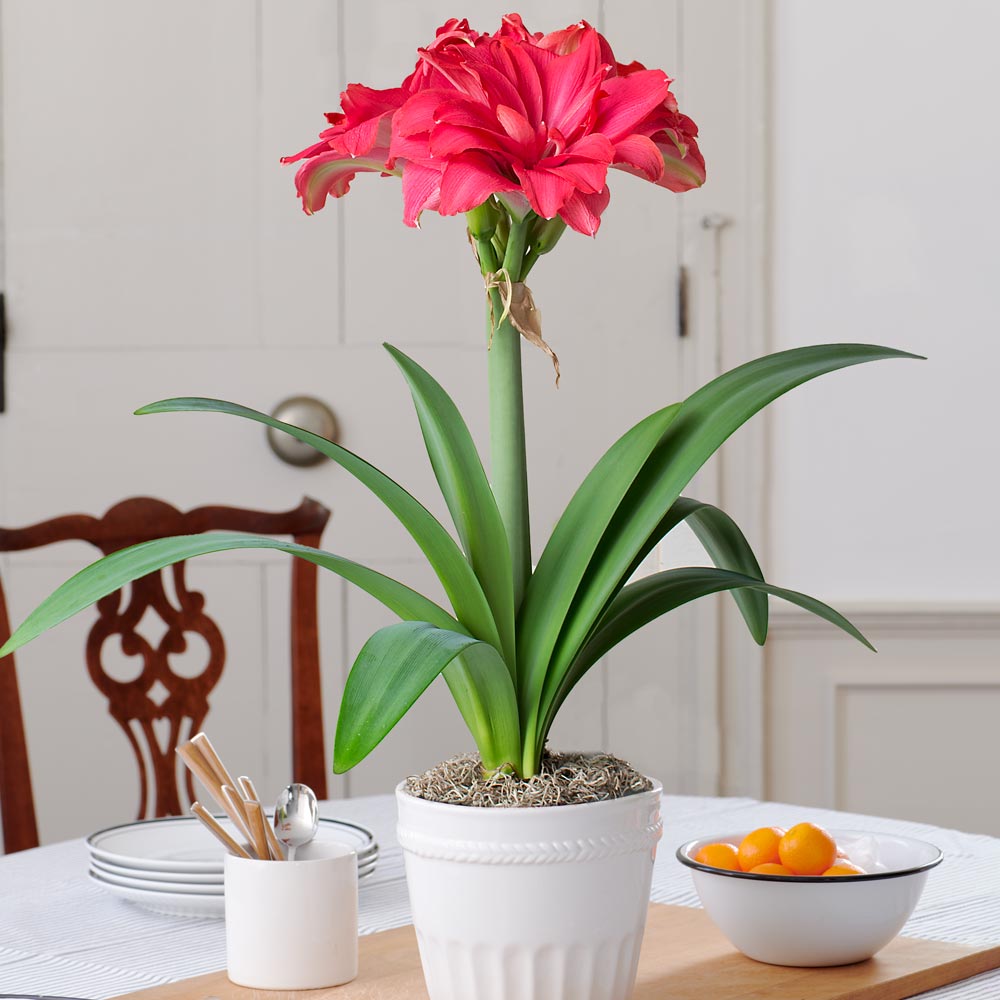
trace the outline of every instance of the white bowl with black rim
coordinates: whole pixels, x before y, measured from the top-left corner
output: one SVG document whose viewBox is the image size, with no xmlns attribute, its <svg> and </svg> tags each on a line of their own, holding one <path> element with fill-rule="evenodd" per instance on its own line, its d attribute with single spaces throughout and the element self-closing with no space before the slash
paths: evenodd
<svg viewBox="0 0 1000 1000">
<path fill-rule="evenodd" d="M 941 862 L 943 853 L 935 846 L 909 837 L 848 830 L 830 830 L 837 842 L 870 837 L 876 843 L 879 860 L 886 870 L 859 875 L 806 877 L 756 874 L 712 868 L 694 860 L 701 848 L 712 843 L 729 843 L 737 846 L 750 831 L 723 834 L 691 841 L 678 848 L 676 858 L 691 870 L 693 881 L 706 913 L 735 947 L 752 959 L 769 964 L 798 967 L 819 967 L 852 964 L 870 958 L 897 936 L 916 906 L 930 870 Z"/>
</svg>

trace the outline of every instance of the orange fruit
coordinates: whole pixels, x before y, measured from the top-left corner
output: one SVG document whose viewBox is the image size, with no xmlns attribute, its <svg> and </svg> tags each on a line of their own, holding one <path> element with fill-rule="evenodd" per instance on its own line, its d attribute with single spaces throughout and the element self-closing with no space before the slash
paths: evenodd
<svg viewBox="0 0 1000 1000">
<path fill-rule="evenodd" d="M 699 863 L 711 867 L 735 871 L 740 871 L 737 848 L 731 844 L 725 843 L 715 843 L 703 846 L 696 855 L 694 860 Z"/>
<path fill-rule="evenodd" d="M 777 864 L 779 860 L 778 844 L 785 833 L 783 829 L 776 827 L 767 827 L 757 829 L 748 834 L 739 845 L 738 854 L 740 867 L 744 871 L 750 871 L 763 864 Z"/>
<path fill-rule="evenodd" d="M 835 864 L 822 873 L 825 876 L 861 875 L 866 873 L 862 868 L 849 861 L 838 859 Z"/>
<path fill-rule="evenodd" d="M 756 874 L 778 875 L 785 876 L 791 876 L 795 873 L 783 865 L 776 863 L 763 863 L 751 869 L 751 873 Z"/>
<path fill-rule="evenodd" d="M 836 859 L 836 844 L 832 837 L 822 828 L 812 823 L 804 822 L 794 826 L 779 840 L 779 855 L 781 863 L 787 867 L 796 875 L 807 876 L 821 875 L 828 869 L 833 866 Z"/>
</svg>

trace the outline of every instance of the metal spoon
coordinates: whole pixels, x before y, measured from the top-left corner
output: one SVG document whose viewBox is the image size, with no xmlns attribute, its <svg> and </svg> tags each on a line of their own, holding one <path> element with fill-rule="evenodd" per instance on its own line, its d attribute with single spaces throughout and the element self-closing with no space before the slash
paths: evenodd
<svg viewBox="0 0 1000 1000">
<path fill-rule="evenodd" d="M 317 798 L 311 788 L 303 784 L 295 783 L 287 786 L 280 792 L 275 806 L 273 824 L 276 836 L 288 849 L 288 861 L 294 861 L 296 849 L 312 841 L 317 833 L 319 821 Z"/>
</svg>

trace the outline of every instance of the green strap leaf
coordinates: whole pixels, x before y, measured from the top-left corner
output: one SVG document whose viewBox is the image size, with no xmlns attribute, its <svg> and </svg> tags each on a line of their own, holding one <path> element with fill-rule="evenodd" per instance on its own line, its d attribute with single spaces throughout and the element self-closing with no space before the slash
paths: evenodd
<svg viewBox="0 0 1000 1000">
<path fill-rule="evenodd" d="M 443 676 L 477 745 L 484 768 L 491 773 L 509 766 L 516 768 L 522 757 L 519 718 L 515 688 L 509 672 L 492 646 L 481 644 L 463 651 L 443 672 Z"/>
<path fill-rule="evenodd" d="M 502 650 L 500 636 L 489 605 L 477 578 L 458 545 L 444 527 L 408 492 L 379 470 L 358 456 L 327 439 L 244 406 L 226 401 L 196 397 L 163 400 L 140 408 L 136 414 L 176 412 L 214 412 L 235 415 L 281 430 L 321 452 L 354 476 L 378 497 L 407 530 L 424 553 L 441 582 L 458 618 L 472 634 Z"/>
<path fill-rule="evenodd" d="M 546 668 L 562 674 L 574 659 L 645 544 L 693 476 L 735 430 L 772 401 L 802 383 L 835 370 L 875 360 L 919 357 L 908 353 L 872 345 L 840 344 L 799 348 L 766 356 L 724 374 L 689 396 L 662 435 L 626 494 L 594 553 L 561 632 L 557 648 Z"/>
<path fill-rule="evenodd" d="M 602 537 L 634 480 L 680 409 L 680 404 L 674 404 L 647 417 L 618 439 L 597 463 L 578 489 L 557 523 L 528 583 L 518 622 L 518 654 L 519 690 L 522 720 L 527 719 L 538 706 L 552 654 L 566 615 Z"/>
<path fill-rule="evenodd" d="M 427 621 L 444 628 L 462 631 L 463 626 L 436 604 L 396 580 L 356 563 L 325 551 L 273 538 L 239 533 L 210 532 L 196 535 L 177 536 L 149 541 L 113 553 L 91 564 L 64 583 L 38 606 L 14 633 L 0 651 L 0 656 L 6 656 L 44 632 L 134 580 L 172 564 L 204 554 L 239 549 L 273 549 L 285 552 L 334 572 L 366 591 L 402 618 Z"/>
<path fill-rule="evenodd" d="M 687 523 L 717 568 L 730 570 L 764 581 L 764 575 L 749 542 L 737 524 L 722 510 L 712 505 L 686 497 L 679 497 L 648 539 L 620 582 L 619 590 L 626 585 L 636 569 L 657 544 L 675 527 L 682 522 Z M 762 645 L 766 639 L 768 626 L 768 606 L 767 595 L 753 590 L 741 589 L 731 593 L 755 641 Z"/>
<path fill-rule="evenodd" d="M 457 407 L 439 383 L 414 361 L 388 343 L 386 349 L 397 363 L 410 388 L 430 461 L 469 561 L 486 595 L 499 631 L 505 660 L 515 678 L 514 602 L 511 560 L 506 531 L 494 496 L 472 437 Z"/>
<path fill-rule="evenodd" d="M 663 571 L 626 586 L 612 603 L 593 637 L 578 657 L 580 666 L 591 665 L 623 639 L 648 623 L 682 605 L 699 598 L 724 591 L 744 588 L 779 597 L 802 608 L 835 625 L 873 651 L 874 647 L 855 626 L 836 610 L 808 595 L 774 586 L 749 576 L 715 568 L 690 567 Z"/>
<path fill-rule="evenodd" d="M 686 497 L 680 497 L 671 507 L 630 565 L 615 593 L 619 593 L 658 542 L 680 523 L 685 521 L 690 526 L 717 568 L 731 571 L 763 581 L 763 573 L 749 543 L 736 523 L 722 510 L 712 505 Z M 546 731 L 557 708 L 591 665 L 583 664 L 577 659 L 562 669 L 552 667 L 546 680 L 541 703 L 541 718 L 548 720 L 543 727 Z M 748 588 L 738 588 L 730 591 L 755 641 L 762 645 L 766 639 L 768 623 L 768 594 Z M 590 639 L 603 619 L 603 615 L 590 631 Z"/>
<path fill-rule="evenodd" d="M 519 747 L 515 696 L 509 673 L 496 649 L 473 638 L 423 622 L 405 622 L 383 628 L 372 635 L 358 655 L 345 686 L 335 738 L 334 772 L 343 773 L 358 764 L 380 743 L 435 678 L 461 655 L 476 682 L 476 692 L 479 698 L 477 711 L 465 716 L 488 767 L 499 766 L 496 754 L 511 749 L 516 756 Z"/>
</svg>

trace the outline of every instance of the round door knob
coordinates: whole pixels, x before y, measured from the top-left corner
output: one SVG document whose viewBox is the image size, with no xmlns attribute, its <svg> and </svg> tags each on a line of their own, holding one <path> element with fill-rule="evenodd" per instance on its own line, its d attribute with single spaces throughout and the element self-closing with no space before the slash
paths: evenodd
<svg viewBox="0 0 1000 1000">
<path fill-rule="evenodd" d="M 331 409 L 320 400 L 309 396 L 299 395 L 285 399 L 275 407 L 271 414 L 275 419 L 291 424 L 334 442 L 339 434 L 335 416 Z M 266 433 L 269 446 L 278 458 L 289 464 L 297 466 L 310 466 L 325 460 L 326 456 L 281 430 L 269 426 Z"/>
</svg>

